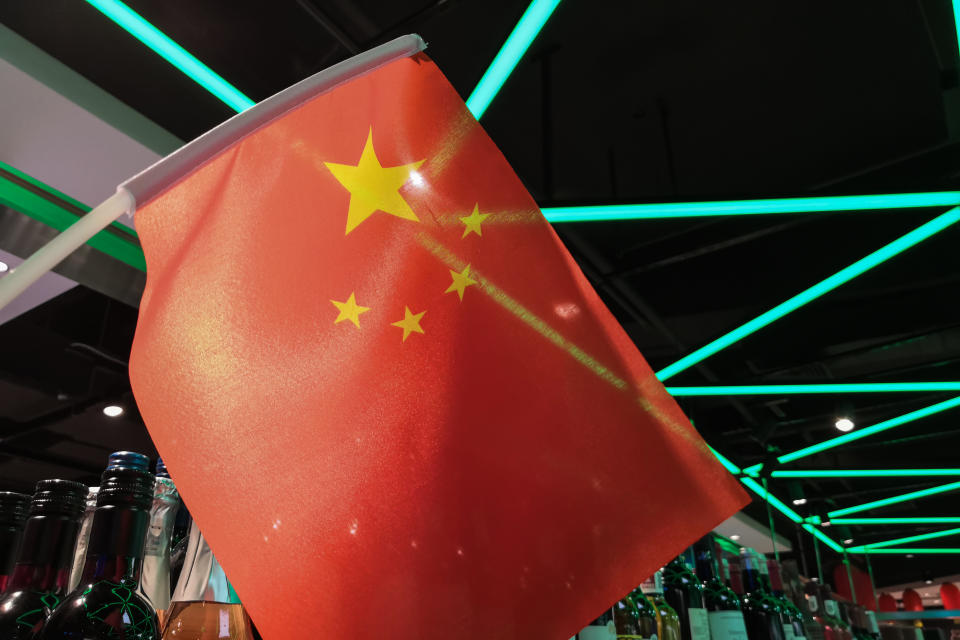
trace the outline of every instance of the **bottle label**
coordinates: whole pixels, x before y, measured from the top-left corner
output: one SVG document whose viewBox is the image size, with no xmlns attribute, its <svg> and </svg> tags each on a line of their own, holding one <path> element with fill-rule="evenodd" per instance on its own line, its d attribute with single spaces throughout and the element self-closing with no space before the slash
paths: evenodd
<svg viewBox="0 0 960 640">
<path fill-rule="evenodd" d="M 702 608 L 689 608 L 688 615 L 691 640 L 711 640 L 709 618 L 707 610 Z"/>
<path fill-rule="evenodd" d="M 815 613 L 819 610 L 819 606 L 817 597 L 813 595 L 808 595 L 806 598 L 808 609 L 811 613 Z"/>
<path fill-rule="evenodd" d="M 708 613 L 710 633 L 712 640 L 747 640 L 747 634 L 742 613 L 739 609 L 730 611 L 712 611 Z"/>
<path fill-rule="evenodd" d="M 868 620 L 869 631 L 874 634 L 880 634 L 875 612 L 871 610 L 868 610 L 865 612 Z"/>
<path fill-rule="evenodd" d="M 829 615 L 834 617 L 838 615 L 838 607 L 836 601 L 830 600 L 825 600 L 824 604 L 825 612 Z"/>
<path fill-rule="evenodd" d="M 577 636 L 579 640 L 614 640 L 618 637 L 615 625 L 613 621 L 609 621 L 605 626 L 593 625 L 583 628 Z"/>
</svg>

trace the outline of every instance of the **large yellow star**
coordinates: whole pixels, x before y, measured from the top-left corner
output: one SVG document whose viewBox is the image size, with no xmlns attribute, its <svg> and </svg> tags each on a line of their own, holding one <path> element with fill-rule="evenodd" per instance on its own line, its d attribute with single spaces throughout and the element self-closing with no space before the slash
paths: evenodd
<svg viewBox="0 0 960 640">
<path fill-rule="evenodd" d="M 392 167 L 383 167 L 376 155 L 373 144 L 371 127 L 358 164 L 354 166 L 328 162 L 324 163 L 334 176 L 350 193 L 350 198 L 345 235 L 348 234 L 376 211 L 381 211 L 400 218 L 415 221 L 419 221 L 415 213 L 398 191 L 410 177 L 412 172 L 422 164 L 423 160 L 414 163 Z"/>
<path fill-rule="evenodd" d="M 468 263 L 462 272 L 458 273 L 452 270 L 450 272 L 452 279 L 452 283 L 444 293 L 448 293 L 456 291 L 461 301 L 462 301 L 466 287 L 477 284 L 477 281 L 469 277 L 470 273 L 470 266 Z"/>
<path fill-rule="evenodd" d="M 402 341 L 406 340 L 412 332 L 424 334 L 424 331 L 419 324 L 426 311 L 414 314 L 410 311 L 409 307 L 405 307 L 405 314 L 403 319 L 399 321 L 390 324 L 403 329 L 403 334 Z"/>
<path fill-rule="evenodd" d="M 337 317 L 334 321 L 334 324 L 347 320 L 353 322 L 359 329 L 359 316 L 371 309 L 368 307 L 359 306 L 356 302 L 354 292 L 352 292 L 345 303 L 330 299 L 331 303 L 338 309 L 339 313 Z"/>
<path fill-rule="evenodd" d="M 473 211 L 470 216 L 462 217 L 458 218 L 466 225 L 464 231 L 461 237 L 465 238 L 469 233 L 473 232 L 482 237 L 481 223 L 491 214 L 479 214 L 478 204 L 476 204 Z"/>
</svg>

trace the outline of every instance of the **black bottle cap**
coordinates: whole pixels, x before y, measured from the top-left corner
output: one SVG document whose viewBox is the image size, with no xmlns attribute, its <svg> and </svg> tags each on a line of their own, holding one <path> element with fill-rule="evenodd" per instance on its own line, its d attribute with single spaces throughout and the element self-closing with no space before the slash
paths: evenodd
<svg viewBox="0 0 960 640">
<path fill-rule="evenodd" d="M 152 504 L 156 477 L 149 471 L 149 457 L 135 452 L 122 451 L 110 455 L 107 467 L 101 477 L 101 483 L 97 499 L 97 506 L 112 505 L 124 505 L 147 510 Z"/>
<path fill-rule="evenodd" d="M 30 507 L 31 496 L 24 494 L 12 492 L 0 492 L 0 527 L 7 527 L 22 528 Z"/>
<path fill-rule="evenodd" d="M 61 515 L 73 519 L 79 518 L 85 509 L 88 487 L 80 482 L 56 479 L 38 481 L 30 507 L 30 516 L 43 515 Z"/>
<path fill-rule="evenodd" d="M 171 477 L 162 459 L 163 458 L 158 457 L 156 463 L 156 477 L 170 478 Z"/>
</svg>

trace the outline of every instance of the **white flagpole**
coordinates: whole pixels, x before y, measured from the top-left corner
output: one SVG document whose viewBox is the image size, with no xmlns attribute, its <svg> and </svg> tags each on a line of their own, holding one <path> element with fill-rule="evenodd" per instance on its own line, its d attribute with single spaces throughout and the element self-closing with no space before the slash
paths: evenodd
<svg viewBox="0 0 960 640">
<path fill-rule="evenodd" d="M 135 200 L 128 190 L 121 188 L 112 196 L 86 214 L 10 272 L 0 280 L 0 310 L 26 289 L 91 238 L 125 213 L 134 211 Z"/>
<path fill-rule="evenodd" d="M 138 203 L 144 205 L 196 168 L 202 165 L 237 141 L 285 113 L 350 79 L 401 58 L 407 57 L 424 50 L 427 44 L 417 35 L 412 34 L 400 37 L 334 65 L 309 77 L 240 113 L 172 153 L 119 186 L 117 193 L 96 207 L 15 269 L 0 279 L 0 310 L 57 264 L 124 213 L 133 213 Z"/>
</svg>

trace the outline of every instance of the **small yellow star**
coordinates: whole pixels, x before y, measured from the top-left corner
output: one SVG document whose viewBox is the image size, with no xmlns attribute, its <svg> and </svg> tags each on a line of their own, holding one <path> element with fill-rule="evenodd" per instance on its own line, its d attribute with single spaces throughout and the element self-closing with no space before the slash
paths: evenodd
<svg viewBox="0 0 960 640">
<path fill-rule="evenodd" d="M 345 320 L 349 320 L 355 324 L 358 329 L 360 327 L 359 320 L 360 315 L 370 310 L 370 308 L 357 305 L 354 292 L 352 292 L 345 303 L 330 299 L 331 303 L 338 309 L 339 313 L 334 323 L 339 323 Z"/>
<path fill-rule="evenodd" d="M 350 193 L 345 235 L 349 233 L 377 211 L 383 212 L 406 220 L 419 221 L 415 213 L 398 191 L 424 161 L 391 167 L 382 166 L 374 149 L 371 128 L 357 165 L 351 165 L 327 162 L 324 163 L 334 176 Z"/>
<path fill-rule="evenodd" d="M 405 314 L 402 320 L 392 323 L 392 325 L 403 329 L 403 334 L 402 341 L 405 341 L 412 332 L 424 334 L 424 331 L 419 324 L 426 311 L 414 314 L 410 311 L 409 307 L 405 307 Z"/>
<path fill-rule="evenodd" d="M 465 238 L 469 233 L 474 232 L 479 236 L 482 236 L 481 223 L 491 214 L 483 214 L 479 213 L 478 204 L 476 204 L 472 213 L 470 216 L 462 217 L 458 218 L 466 225 L 464 231 L 461 237 Z"/>
<path fill-rule="evenodd" d="M 470 273 L 470 266 L 468 263 L 462 272 L 458 273 L 452 270 L 450 272 L 452 279 L 452 283 L 444 293 L 457 292 L 460 299 L 462 301 L 466 287 L 477 284 L 477 281 L 469 277 Z"/>
</svg>

